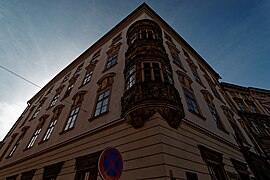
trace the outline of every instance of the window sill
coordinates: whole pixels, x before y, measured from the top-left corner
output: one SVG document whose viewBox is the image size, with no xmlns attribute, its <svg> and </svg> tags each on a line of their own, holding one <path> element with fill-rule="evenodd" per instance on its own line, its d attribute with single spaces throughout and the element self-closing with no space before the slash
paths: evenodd
<svg viewBox="0 0 270 180">
<path fill-rule="evenodd" d="M 62 130 L 59 134 L 60 135 L 64 134 L 74 129 L 74 125 L 73 127 L 66 130 Z"/>
<path fill-rule="evenodd" d="M 105 111 L 105 112 L 96 116 L 94 116 L 87 120 L 91 121 L 90 122 L 98 118 L 108 114 L 109 112 L 110 111 Z"/>
<path fill-rule="evenodd" d="M 189 109 L 188 110 L 188 111 L 200 118 L 205 121 L 207 119 L 205 117 L 200 114 L 193 111 Z"/>
</svg>

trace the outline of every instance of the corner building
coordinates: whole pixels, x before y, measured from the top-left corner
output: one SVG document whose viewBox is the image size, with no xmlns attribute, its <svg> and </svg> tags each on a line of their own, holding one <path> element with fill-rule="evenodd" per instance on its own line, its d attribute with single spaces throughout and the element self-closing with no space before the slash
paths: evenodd
<svg viewBox="0 0 270 180">
<path fill-rule="evenodd" d="M 121 152 L 123 159 L 123 172 L 120 179 L 130 180 L 155 179 L 159 180 L 172 179 L 202 180 L 251 179 L 254 175 L 246 162 L 236 138 L 234 129 L 238 129 L 249 146 L 251 151 L 255 151 L 252 142 L 239 124 L 237 115 L 227 103 L 218 81 L 220 77 L 203 58 L 160 17 L 148 6 L 144 3 L 111 30 L 57 75 L 28 102 L 28 106 L 1 143 L 0 148 L 0 179 L 47 180 L 63 179 L 68 180 L 92 180 L 101 179 L 97 168 L 99 155 L 103 149 L 113 146 Z"/>
</svg>

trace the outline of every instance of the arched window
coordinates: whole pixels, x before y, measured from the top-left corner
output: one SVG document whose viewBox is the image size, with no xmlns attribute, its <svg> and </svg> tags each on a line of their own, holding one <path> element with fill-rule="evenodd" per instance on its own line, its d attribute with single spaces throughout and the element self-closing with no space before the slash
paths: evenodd
<svg viewBox="0 0 270 180">
<path fill-rule="evenodd" d="M 194 95 L 192 87 L 191 88 L 192 81 L 186 74 L 180 71 L 177 71 L 178 77 L 183 89 L 188 108 L 189 111 L 196 114 L 201 114 L 200 110 L 197 103 L 196 99 Z"/>
<path fill-rule="evenodd" d="M 216 124 L 219 129 L 226 131 L 224 126 L 217 111 L 213 101 L 214 98 L 213 97 L 207 90 L 201 90 L 202 93 L 205 100 L 207 104 L 212 117 L 212 118 Z"/>
<path fill-rule="evenodd" d="M 63 131 L 67 131 L 73 128 L 74 128 L 75 122 L 79 113 L 81 105 L 82 105 L 84 94 L 85 96 L 86 91 L 81 91 L 77 93 L 73 96 L 72 100 L 73 98 L 73 103 L 70 110 L 69 116 L 67 120 L 66 124 Z"/>
<path fill-rule="evenodd" d="M 108 112 L 109 108 L 109 103 L 111 91 L 111 89 L 113 82 L 113 75 L 114 77 L 115 73 L 109 73 L 102 77 L 97 83 L 99 86 L 97 93 L 96 103 L 93 115 L 93 117 L 96 117 Z"/>
<path fill-rule="evenodd" d="M 61 113 L 64 106 L 65 105 L 58 105 L 58 106 L 54 108 L 53 112 L 54 114 L 51 120 L 48 128 L 47 129 L 42 141 L 45 141 L 49 139 L 55 127 L 59 117 Z"/>
</svg>

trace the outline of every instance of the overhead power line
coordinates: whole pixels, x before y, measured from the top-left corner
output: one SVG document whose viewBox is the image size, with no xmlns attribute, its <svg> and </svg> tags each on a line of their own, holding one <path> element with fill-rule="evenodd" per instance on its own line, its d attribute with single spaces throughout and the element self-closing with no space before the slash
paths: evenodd
<svg viewBox="0 0 270 180">
<path fill-rule="evenodd" d="M 41 89 L 42 87 L 36 84 L 25 78 L 10 70 L 6 68 L 1 65 L 0 66 L 1 68 L 16 76 L 20 78 L 21 79 L 22 79 L 27 82 Z"/>
<path fill-rule="evenodd" d="M 41 89 L 42 89 L 42 87 L 27 79 L 12 71 L 8 69 L 1 65 L 0 66 L 1 68 L 16 76 L 25 81 Z M 72 103 L 68 102 L 70 101 L 64 100 L 65 102 L 72 105 Z M 87 112 L 87 110 L 85 110 L 81 108 L 79 108 L 85 112 Z M 50 94 L 55 95 L 54 93 L 50 93 Z"/>
</svg>

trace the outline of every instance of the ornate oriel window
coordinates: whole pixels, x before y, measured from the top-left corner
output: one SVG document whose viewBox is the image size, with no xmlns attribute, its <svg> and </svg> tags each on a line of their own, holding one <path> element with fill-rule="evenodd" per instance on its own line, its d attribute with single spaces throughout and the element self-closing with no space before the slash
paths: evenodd
<svg viewBox="0 0 270 180">
<path fill-rule="evenodd" d="M 96 117 L 101 115 L 107 112 L 108 112 L 109 108 L 109 102 L 111 90 L 111 87 L 113 83 L 113 76 L 116 74 L 112 73 L 109 73 L 102 77 L 97 83 L 99 86 L 97 93 L 97 98 L 95 107 L 93 115 L 93 117 Z"/>
<path fill-rule="evenodd" d="M 181 119 L 184 115 L 179 94 L 173 85 L 173 80 L 171 64 L 163 44 L 162 31 L 158 24 L 152 20 L 148 19 L 143 19 L 132 24 L 129 28 L 126 35 L 127 37 L 128 49 L 126 53 L 125 66 L 124 72 L 125 76 L 125 91 L 122 100 L 122 114 L 125 120 L 135 128 L 141 127 L 147 119 L 157 112 L 168 122 L 170 126 L 175 128 L 179 127 Z M 170 108 L 164 104 L 171 104 Z"/>
<path fill-rule="evenodd" d="M 28 149 L 32 147 L 33 147 L 33 146 L 37 139 L 40 133 L 45 122 L 49 115 L 44 115 L 38 120 L 40 121 L 39 124 L 36 129 L 29 142 L 26 148 Z"/>
<path fill-rule="evenodd" d="M 72 99 L 73 99 L 73 104 L 72 104 L 68 119 L 67 120 L 66 124 L 63 131 L 67 131 L 73 128 L 79 112 L 82 104 L 84 95 L 85 95 L 86 91 L 81 91 L 77 93 L 76 93 Z"/>
</svg>

